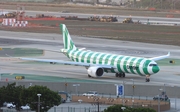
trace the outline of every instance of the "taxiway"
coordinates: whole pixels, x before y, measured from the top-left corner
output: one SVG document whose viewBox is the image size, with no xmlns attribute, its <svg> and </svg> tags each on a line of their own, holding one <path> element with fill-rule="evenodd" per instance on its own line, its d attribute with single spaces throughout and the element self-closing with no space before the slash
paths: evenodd
<svg viewBox="0 0 180 112">
<path fill-rule="evenodd" d="M 149 85 L 149 84 L 154 85 L 164 85 L 165 83 L 169 85 L 179 85 L 180 74 L 179 65 L 175 66 L 160 66 L 161 70 L 159 73 L 151 76 L 151 83 L 145 83 L 145 77 L 142 77 L 130 74 L 126 74 L 126 78 L 116 78 L 114 74 L 109 74 L 105 73 L 103 77 L 99 78 L 88 78 L 86 69 L 82 67 L 67 66 L 61 65 L 42 64 L 32 63 L 23 63 L 22 61 L 16 60 L 15 61 L 8 58 L 10 60 L 6 60 L 7 57 L 1 57 L 1 64 L 0 62 L 1 73 L 23 73 L 34 74 L 42 76 L 50 76 L 63 77 L 79 79 L 93 81 L 100 81 L 110 83 L 120 83 L 124 81 L 131 83 L 130 79 L 134 79 L 136 84 Z M 163 45 L 143 43 L 123 41 L 112 40 L 93 38 L 82 37 L 72 36 L 72 38 L 77 47 L 81 48 L 85 48 L 89 50 L 96 51 L 112 53 L 124 55 L 131 55 L 136 56 L 151 57 L 163 55 L 168 54 L 166 53 L 171 52 L 171 58 L 179 58 L 180 52 L 180 46 Z M 44 49 L 45 51 L 44 56 L 36 57 L 37 58 L 55 59 L 64 60 L 69 60 L 62 53 L 58 53 L 63 46 L 62 35 L 58 34 L 48 34 L 30 33 L 16 32 L 0 31 L 1 36 L 0 37 L 0 47 L 5 48 L 33 48 Z M 1 55 L 5 54 L 0 53 Z"/>
</svg>

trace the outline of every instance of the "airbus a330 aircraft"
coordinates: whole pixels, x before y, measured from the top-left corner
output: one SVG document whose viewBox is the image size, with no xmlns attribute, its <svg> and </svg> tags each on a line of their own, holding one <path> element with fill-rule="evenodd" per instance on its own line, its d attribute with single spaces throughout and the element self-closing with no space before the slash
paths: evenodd
<svg viewBox="0 0 180 112">
<path fill-rule="evenodd" d="M 169 53 L 166 55 L 161 56 L 152 58 L 148 58 L 136 57 L 128 56 L 113 54 L 102 53 L 100 52 L 87 51 L 83 49 L 78 49 L 73 42 L 67 29 L 65 25 L 66 24 L 61 24 L 60 27 L 62 31 L 64 46 L 64 48 L 60 50 L 63 53 L 70 59 L 73 61 L 54 60 L 46 59 L 25 58 L 19 58 L 23 60 L 35 61 L 44 62 L 48 62 L 52 64 L 58 63 L 66 65 L 83 66 L 87 69 L 88 76 L 91 77 L 100 77 L 104 75 L 104 72 L 111 73 L 115 73 L 115 76 L 118 77 L 125 77 L 125 73 L 137 74 L 141 76 L 146 76 L 146 82 L 148 82 L 150 81 L 149 76 L 156 73 L 160 70 L 156 62 L 154 61 L 160 60 L 166 58 L 171 54 Z"/>
</svg>

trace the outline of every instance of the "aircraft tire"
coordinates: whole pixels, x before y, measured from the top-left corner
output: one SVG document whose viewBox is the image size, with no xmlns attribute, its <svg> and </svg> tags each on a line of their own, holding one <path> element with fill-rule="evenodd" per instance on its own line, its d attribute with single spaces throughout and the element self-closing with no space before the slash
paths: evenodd
<svg viewBox="0 0 180 112">
<path fill-rule="evenodd" d="M 117 74 L 120 76 L 118 77 L 122 77 L 122 73 Z"/>
<path fill-rule="evenodd" d="M 117 73 L 114 75 L 117 77 L 120 75 Z"/>
<path fill-rule="evenodd" d="M 146 78 L 146 82 L 150 82 L 150 79 L 148 78 Z"/>
<path fill-rule="evenodd" d="M 122 77 L 125 77 L 125 73 L 122 73 Z"/>
</svg>

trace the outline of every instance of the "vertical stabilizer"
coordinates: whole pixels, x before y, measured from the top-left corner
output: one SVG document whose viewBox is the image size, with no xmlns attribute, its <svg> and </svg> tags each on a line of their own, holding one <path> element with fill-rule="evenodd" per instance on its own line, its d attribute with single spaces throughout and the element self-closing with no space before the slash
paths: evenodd
<svg viewBox="0 0 180 112">
<path fill-rule="evenodd" d="M 60 24 L 60 29 L 61 27 L 63 37 L 64 49 L 67 49 L 70 50 L 68 49 L 75 50 L 77 49 L 73 42 L 69 33 L 67 29 L 65 24 Z"/>
</svg>

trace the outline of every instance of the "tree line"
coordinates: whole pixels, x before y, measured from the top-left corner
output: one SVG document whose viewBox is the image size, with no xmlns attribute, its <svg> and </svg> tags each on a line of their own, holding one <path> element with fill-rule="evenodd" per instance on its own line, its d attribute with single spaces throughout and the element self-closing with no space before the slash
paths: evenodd
<svg viewBox="0 0 180 112">
<path fill-rule="evenodd" d="M 51 90 L 45 86 L 39 86 L 37 85 L 26 88 L 25 87 L 20 85 L 21 86 L 16 86 L 16 83 L 11 83 L 13 84 L 9 84 L 6 86 L 4 86 L 0 88 L 0 107 L 2 107 L 4 102 L 13 103 L 15 106 L 16 104 L 16 110 L 20 110 L 20 107 L 28 104 L 30 106 L 31 110 L 35 110 L 34 111 L 38 109 L 38 98 L 37 94 L 41 94 L 40 99 L 40 112 L 44 112 L 48 111 L 51 107 L 59 105 L 61 102 L 61 97 L 58 93 Z"/>
</svg>

